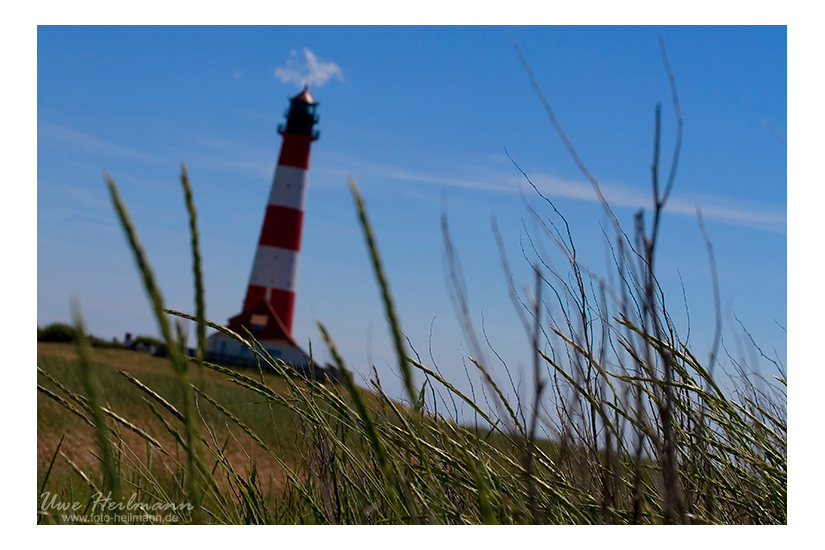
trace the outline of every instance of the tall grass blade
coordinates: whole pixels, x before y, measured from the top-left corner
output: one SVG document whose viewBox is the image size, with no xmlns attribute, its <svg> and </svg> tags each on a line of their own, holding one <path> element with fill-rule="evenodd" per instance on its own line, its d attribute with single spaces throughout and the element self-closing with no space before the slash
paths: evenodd
<svg viewBox="0 0 825 550">
<path fill-rule="evenodd" d="M 200 521 L 201 490 L 196 478 L 197 450 L 196 446 L 198 439 L 193 403 L 193 393 L 188 381 L 187 363 L 177 339 L 173 335 L 163 305 L 161 293 L 146 255 L 128 211 L 119 193 L 115 181 L 107 174 L 105 178 L 114 206 L 131 248 L 147 294 L 152 305 L 162 336 L 168 347 L 170 358 L 178 380 L 178 386 L 183 396 L 187 446 L 189 475 L 187 479 L 189 497 L 194 507 L 193 519 L 196 523 Z"/>
<path fill-rule="evenodd" d="M 121 500 L 121 483 L 115 456 L 110 439 L 110 431 L 105 419 L 105 414 L 101 405 L 101 391 L 99 387 L 99 381 L 90 354 L 90 347 L 86 337 L 78 303 L 74 301 L 72 308 L 77 337 L 77 348 L 80 359 L 82 378 L 88 398 L 89 409 L 96 429 L 97 442 L 101 451 L 105 477 L 105 488 L 110 492 L 112 501 L 118 504 Z"/>
<path fill-rule="evenodd" d="M 395 311 L 395 307 L 383 269 L 379 253 L 367 215 L 366 207 L 354 180 L 350 177 L 349 184 L 351 193 L 354 199 L 359 220 L 366 242 L 375 275 L 379 285 L 391 333 L 400 370 L 409 401 L 414 407 L 418 402 L 418 397 L 412 374 L 400 325 Z"/>
<path fill-rule="evenodd" d="M 195 292 L 196 317 L 197 321 L 197 336 L 196 359 L 202 375 L 203 361 L 205 356 L 206 336 L 205 293 L 203 279 L 197 222 L 197 215 L 186 165 L 182 163 L 180 180 L 184 190 L 185 200 L 189 217 L 191 240 L 191 246 L 193 258 L 193 269 Z"/>
</svg>

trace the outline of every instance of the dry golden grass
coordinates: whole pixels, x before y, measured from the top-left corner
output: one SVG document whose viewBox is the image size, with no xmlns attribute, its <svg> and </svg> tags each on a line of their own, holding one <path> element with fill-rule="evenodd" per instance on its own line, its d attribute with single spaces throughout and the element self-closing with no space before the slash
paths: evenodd
<svg viewBox="0 0 825 550">
<path fill-rule="evenodd" d="M 175 460 L 183 460 L 184 452 L 142 399 L 145 395 L 116 371 L 124 371 L 149 385 L 175 405 L 178 400 L 174 386 L 174 374 L 167 359 L 129 350 L 101 348 L 92 348 L 92 357 L 103 383 L 103 401 L 109 409 L 138 426 L 157 440 L 170 456 L 165 456 L 156 448 L 152 448 L 152 469 L 158 475 L 175 470 Z M 99 466 L 95 429 L 48 396 L 38 391 L 37 452 L 38 486 L 41 482 L 62 437 L 60 452 L 87 473 Z M 202 386 L 209 395 L 221 395 L 221 402 L 227 404 L 271 446 L 282 450 L 284 460 L 291 465 L 299 461 L 297 449 L 299 434 L 290 413 L 281 407 L 273 406 L 274 422 L 265 405 L 257 406 L 259 399 L 250 392 L 234 384 L 221 374 L 205 369 L 202 380 L 195 370 L 192 374 L 193 382 Z M 250 467 L 254 464 L 263 489 L 279 492 L 285 480 L 284 471 L 270 455 L 239 429 L 223 421 L 214 421 L 216 416 L 210 404 L 202 401 L 200 408 L 226 458 L 239 472 L 248 474 Z M 79 356 L 73 344 L 39 342 L 38 347 L 38 365 L 71 390 L 83 394 L 73 378 L 79 373 Z M 135 458 L 145 461 L 149 445 L 147 440 L 110 420 L 111 427 L 118 429 L 124 448 L 124 461 L 134 452 Z M 72 476 L 75 484 L 84 484 L 65 458 L 59 456 L 49 479 L 64 483 Z M 284 382 L 276 376 L 264 374 L 267 385 L 277 392 L 284 391 Z M 54 391 L 56 387 L 40 374 L 39 383 Z M 214 459 L 207 458 L 207 464 L 214 465 Z M 205 429 L 203 436 L 212 437 Z"/>
</svg>

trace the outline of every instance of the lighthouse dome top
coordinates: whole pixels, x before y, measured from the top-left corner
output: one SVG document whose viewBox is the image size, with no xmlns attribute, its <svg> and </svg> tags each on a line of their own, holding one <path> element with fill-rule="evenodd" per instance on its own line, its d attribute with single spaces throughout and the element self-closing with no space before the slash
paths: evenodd
<svg viewBox="0 0 825 550">
<path fill-rule="evenodd" d="M 308 90 L 308 86 L 305 85 L 301 93 L 300 93 L 293 98 L 292 97 L 292 101 L 299 101 L 308 104 L 312 105 L 316 104 L 316 102 Z"/>
</svg>

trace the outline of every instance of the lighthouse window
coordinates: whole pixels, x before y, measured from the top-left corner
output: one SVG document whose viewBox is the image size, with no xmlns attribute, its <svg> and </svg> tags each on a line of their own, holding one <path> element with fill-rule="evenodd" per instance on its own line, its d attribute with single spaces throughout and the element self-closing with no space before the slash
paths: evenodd
<svg viewBox="0 0 825 550">
<path fill-rule="evenodd" d="M 264 329 L 268 321 L 268 315 L 262 314 L 254 314 L 250 316 L 250 325 L 252 325 L 252 328 L 259 329 Z"/>
</svg>

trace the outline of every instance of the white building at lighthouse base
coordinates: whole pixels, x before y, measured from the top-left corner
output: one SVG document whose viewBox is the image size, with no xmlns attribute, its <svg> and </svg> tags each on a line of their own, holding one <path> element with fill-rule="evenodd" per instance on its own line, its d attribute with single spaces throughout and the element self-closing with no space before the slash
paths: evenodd
<svg viewBox="0 0 825 550">
<path fill-rule="evenodd" d="M 329 378 L 336 380 L 334 369 L 329 366 L 325 368 L 313 364 L 310 358 L 295 342 L 289 335 L 272 307 L 266 300 L 262 299 L 244 312 L 230 319 L 227 328 L 249 341 L 250 334 L 273 359 L 282 361 L 301 375 L 318 379 Z M 259 360 L 263 369 L 269 369 L 264 361 L 238 340 L 221 332 L 216 332 L 207 338 L 206 360 L 211 362 L 246 367 L 258 368 Z"/>
</svg>

